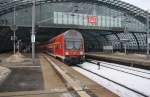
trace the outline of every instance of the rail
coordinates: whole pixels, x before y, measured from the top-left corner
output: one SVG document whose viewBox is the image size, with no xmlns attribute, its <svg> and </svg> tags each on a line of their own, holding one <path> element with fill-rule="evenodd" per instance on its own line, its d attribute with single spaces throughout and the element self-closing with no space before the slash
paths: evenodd
<svg viewBox="0 0 150 97">
<path fill-rule="evenodd" d="M 146 77 L 136 74 L 125 71 L 117 69 L 107 66 L 101 64 L 100 66 L 111 69 L 122 72 L 132 75 L 136 76 L 150 80 L 150 78 L 148 77 Z M 94 63 L 96 62 L 86 61 L 93 64 L 94 64 L 98 66 L 98 64 L 96 64 L 101 62 Z"/>
<path fill-rule="evenodd" d="M 144 97 L 149 97 L 149 96 L 141 92 L 128 87 L 124 85 L 110 79 L 106 77 L 96 73 L 90 70 L 84 68 L 78 65 L 76 66 L 79 67 L 79 68 L 89 72 L 97 76 L 107 80 L 118 85 L 127 89 L 140 95 Z"/>
<path fill-rule="evenodd" d="M 62 77 L 71 87 L 72 89 L 76 91 L 77 94 L 81 97 L 92 97 L 88 94 L 86 94 L 88 93 L 84 91 L 83 87 L 73 80 L 65 71 L 66 70 L 61 69 L 58 65 L 51 60 L 48 56 L 44 55 L 43 55 L 47 60 L 47 61 L 51 63 L 51 64 L 57 71 Z"/>
</svg>

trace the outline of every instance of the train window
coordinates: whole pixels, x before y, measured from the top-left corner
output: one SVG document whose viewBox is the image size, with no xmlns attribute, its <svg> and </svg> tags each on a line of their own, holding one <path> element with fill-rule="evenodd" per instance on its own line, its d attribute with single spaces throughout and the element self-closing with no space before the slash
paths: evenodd
<svg viewBox="0 0 150 97">
<path fill-rule="evenodd" d="M 58 44 L 54 44 L 54 48 L 57 49 L 58 49 Z"/>
<path fill-rule="evenodd" d="M 58 49 L 58 44 L 55 44 L 55 48 Z"/>
<path fill-rule="evenodd" d="M 60 44 L 60 48 L 62 48 L 62 41 Z"/>
<path fill-rule="evenodd" d="M 77 40 L 67 39 L 66 42 L 66 49 L 71 50 L 80 50 L 82 47 L 82 41 L 81 40 Z"/>
</svg>

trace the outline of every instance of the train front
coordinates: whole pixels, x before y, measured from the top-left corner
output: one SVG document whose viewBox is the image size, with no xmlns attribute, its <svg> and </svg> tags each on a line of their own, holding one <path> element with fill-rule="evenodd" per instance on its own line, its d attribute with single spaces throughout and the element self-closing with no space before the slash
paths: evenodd
<svg viewBox="0 0 150 97">
<path fill-rule="evenodd" d="M 83 62 L 85 58 L 84 47 L 84 41 L 81 33 L 75 30 L 69 30 L 64 33 L 65 48 L 65 52 L 64 50 L 65 56 L 65 61 L 68 63 L 75 64 Z"/>
</svg>

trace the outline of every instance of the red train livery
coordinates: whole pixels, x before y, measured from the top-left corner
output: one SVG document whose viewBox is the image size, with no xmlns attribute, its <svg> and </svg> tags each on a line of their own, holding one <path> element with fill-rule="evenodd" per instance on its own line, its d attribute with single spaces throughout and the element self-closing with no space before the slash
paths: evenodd
<svg viewBox="0 0 150 97">
<path fill-rule="evenodd" d="M 59 58 L 68 63 L 76 63 L 83 62 L 85 57 L 84 46 L 84 41 L 81 33 L 75 30 L 69 30 L 65 32 L 64 33 L 57 36 L 50 40 L 47 45 L 47 49 L 49 53 L 50 54 L 58 58 Z"/>
</svg>

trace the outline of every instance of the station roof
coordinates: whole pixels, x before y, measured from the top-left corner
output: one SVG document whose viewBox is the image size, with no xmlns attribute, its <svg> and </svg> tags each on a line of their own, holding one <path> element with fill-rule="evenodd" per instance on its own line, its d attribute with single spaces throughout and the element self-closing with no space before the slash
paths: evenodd
<svg viewBox="0 0 150 97">
<path fill-rule="evenodd" d="M 101 4 L 108 5 L 110 7 L 115 7 L 115 8 L 123 10 L 131 14 L 145 18 L 146 18 L 146 13 L 147 13 L 146 11 L 131 4 L 118 0 L 36 0 L 36 3 L 37 5 L 43 3 L 52 3 L 67 2 L 88 2 L 97 4 Z M 32 5 L 32 1 L 34 0 L 0 0 L 0 15 L 2 15 L 11 11 L 12 11 L 14 6 L 15 6 L 19 9 L 21 9 L 27 6 L 31 6 Z"/>
</svg>

